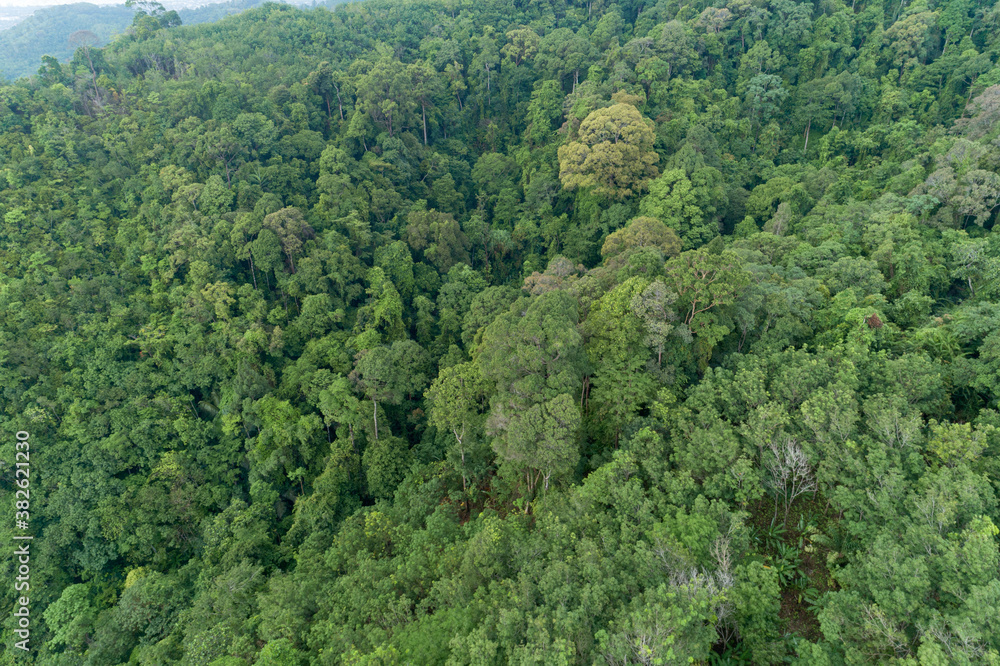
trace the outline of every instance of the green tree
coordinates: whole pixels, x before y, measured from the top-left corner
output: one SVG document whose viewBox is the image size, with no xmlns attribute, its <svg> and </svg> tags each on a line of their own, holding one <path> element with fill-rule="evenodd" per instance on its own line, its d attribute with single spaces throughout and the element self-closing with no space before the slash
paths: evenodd
<svg viewBox="0 0 1000 666">
<path fill-rule="evenodd" d="M 406 238 L 411 248 L 418 252 L 422 252 L 427 261 L 437 267 L 440 272 L 445 273 L 456 263 L 470 263 L 468 252 L 469 243 L 459 224 L 451 214 L 430 210 L 423 210 L 419 203 L 417 208 L 409 213 L 407 219 Z"/>
<path fill-rule="evenodd" d="M 646 279 L 635 277 L 618 286 L 593 304 L 584 326 L 588 339 L 586 346 L 593 373 L 593 388 L 589 391 L 596 421 L 604 424 L 617 448 L 622 428 L 651 398 L 654 387 L 653 377 L 645 372 L 650 350 L 645 344 L 646 328 L 643 321 L 633 312 L 633 302 L 642 296 L 649 284 Z"/>
<path fill-rule="evenodd" d="M 379 402 L 398 406 L 404 399 L 417 397 L 428 383 L 427 369 L 429 360 L 425 351 L 416 343 L 410 340 L 395 341 L 391 346 L 379 346 L 360 353 L 350 377 L 357 387 L 372 403 L 373 438 L 378 441 L 378 418 Z"/>
<path fill-rule="evenodd" d="M 640 202 L 640 213 L 645 216 L 657 219 L 675 231 L 683 240 L 685 249 L 696 248 L 708 242 L 718 234 L 717 226 L 705 219 L 705 215 L 699 206 L 692 184 L 682 169 L 672 169 L 665 172 L 658 178 L 650 183 L 650 193 Z"/>
<path fill-rule="evenodd" d="M 607 236 L 601 249 L 601 253 L 606 262 L 617 259 L 616 263 L 620 263 L 626 258 L 630 251 L 648 247 L 657 249 L 666 257 L 673 257 L 679 254 L 681 246 L 681 242 L 674 230 L 662 221 L 653 217 L 639 217 L 629 221 L 625 227 L 612 233 Z"/>
<path fill-rule="evenodd" d="M 468 493 L 470 479 L 480 476 L 483 465 L 481 448 L 476 446 L 485 419 L 487 386 L 480 374 L 479 366 L 473 363 L 463 363 L 458 365 L 442 369 L 425 395 L 430 405 L 429 422 L 438 428 L 450 433 L 454 438 L 457 457 L 449 455 L 462 479 L 462 493 Z"/>
</svg>

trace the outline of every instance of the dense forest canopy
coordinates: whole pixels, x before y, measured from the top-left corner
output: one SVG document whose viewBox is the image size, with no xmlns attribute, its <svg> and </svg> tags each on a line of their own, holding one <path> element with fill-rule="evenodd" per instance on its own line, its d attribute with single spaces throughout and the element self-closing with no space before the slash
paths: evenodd
<svg viewBox="0 0 1000 666">
<path fill-rule="evenodd" d="M 0 415 L 4 495 L 13 507 L 15 432 L 31 433 L 31 652 L 13 654 L 15 588 L 3 585 L 4 662 L 53 665 L 560 664 L 1000 664 L 1000 236 L 995 229 L 1000 193 L 1000 6 L 979 0 L 653 1 L 367 0 L 328 11 L 269 4 L 212 24 L 179 27 L 152 10 L 103 50 L 82 44 L 69 64 L 46 58 L 36 76 L 0 86 Z M 2 571 L 13 582 L 17 560 L 5 546 Z M 16 528 L 6 519 L 0 533 L 9 545 Z"/>
</svg>

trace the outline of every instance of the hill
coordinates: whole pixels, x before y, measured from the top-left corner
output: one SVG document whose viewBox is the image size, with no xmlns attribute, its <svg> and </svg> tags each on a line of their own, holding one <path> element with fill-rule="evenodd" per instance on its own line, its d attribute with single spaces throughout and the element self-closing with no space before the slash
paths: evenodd
<svg viewBox="0 0 1000 666">
<path fill-rule="evenodd" d="M 1000 13 L 995 2 L 840 0 L 667 1 L 369 0 L 326 10 L 269 3 L 209 24 L 181 25 L 148 14 L 104 48 L 78 49 L 67 64 L 49 58 L 37 76 L 0 85 L 0 496 L 14 514 L 0 523 L 0 615 L 10 638 L 30 624 L 29 654 L 4 641 L 0 660 L 41 666 L 395 664 L 1000 664 L 1000 184 Z"/>
<path fill-rule="evenodd" d="M 70 38 L 75 32 L 88 31 L 95 34 L 97 46 L 106 45 L 114 36 L 123 33 L 132 22 L 136 12 L 122 5 L 96 5 L 88 3 L 77 3 L 40 9 L 17 24 L 0 32 L 0 74 L 8 79 L 34 75 L 41 64 L 41 57 L 47 54 L 62 62 L 70 59 L 77 47 Z M 177 10 L 182 22 L 189 25 L 214 21 L 261 4 L 266 0 L 231 0 L 227 2 L 215 3 L 191 9 Z"/>
<path fill-rule="evenodd" d="M 0 31 L 12 27 L 34 13 L 38 9 L 35 7 L 16 7 L 4 6 L 0 8 Z"/>
<path fill-rule="evenodd" d="M 101 45 L 106 44 L 112 36 L 121 32 L 131 22 L 134 12 L 123 6 L 97 6 L 87 2 L 40 9 L 16 25 L 0 33 L 0 73 L 9 78 L 32 75 L 38 70 L 43 55 L 51 55 L 60 60 L 67 60 L 76 48 L 69 43 L 69 35 L 80 30 L 89 30 L 96 35 Z"/>
</svg>

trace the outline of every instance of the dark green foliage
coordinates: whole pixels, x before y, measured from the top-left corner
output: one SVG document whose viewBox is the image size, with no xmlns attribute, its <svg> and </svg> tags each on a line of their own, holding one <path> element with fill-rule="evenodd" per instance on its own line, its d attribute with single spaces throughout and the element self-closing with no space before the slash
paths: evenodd
<svg viewBox="0 0 1000 666">
<path fill-rule="evenodd" d="M 137 3 L 129 30 L 102 49 L 82 34 L 71 62 L 45 57 L 38 75 L 0 87 L 0 450 L 7 467 L 0 491 L 13 502 L 14 432 L 31 432 L 32 654 L 34 664 L 274 664 L 997 663 L 1000 659 L 1000 538 L 1000 235 L 998 9 L 988 2 L 846 3 L 540 3 L 371 0 L 330 9 L 268 4 L 205 26 L 182 25 L 154 3 Z M 9 619 L 15 591 L 5 586 L 0 609 Z M 9 574 L 17 563 L 7 548 L 0 561 Z"/>
</svg>

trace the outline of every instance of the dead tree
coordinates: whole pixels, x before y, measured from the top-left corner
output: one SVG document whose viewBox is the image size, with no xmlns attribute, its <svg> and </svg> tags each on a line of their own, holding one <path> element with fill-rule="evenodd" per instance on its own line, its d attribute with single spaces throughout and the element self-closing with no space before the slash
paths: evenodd
<svg viewBox="0 0 1000 666">
<path fill-rule="evenodd" d="M 801 447 L 794 438 L 785 436 L 777 440 L 770 440 L 769 445 L 770 456 L 765 456 L 764 464 L 770 475 L 770 484 L 775 493 L 775 512 L 771 524 L 773 525 L 777 517 L 779 497 L 784 507 L 784 521 L 787 522 L 790 505 L 800 495 L 817 490 L 817 485 L 807 458 Z"/>
</svg>

